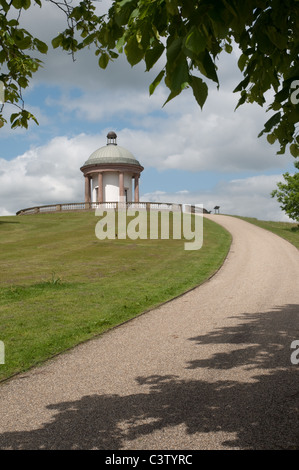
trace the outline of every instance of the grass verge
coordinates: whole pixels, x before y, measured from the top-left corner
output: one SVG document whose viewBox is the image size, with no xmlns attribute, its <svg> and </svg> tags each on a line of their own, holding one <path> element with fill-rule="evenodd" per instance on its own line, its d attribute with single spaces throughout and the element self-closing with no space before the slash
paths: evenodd
<svg viewBox="0 0 299 470">
<path fill-rule="evenodd" d="M 0 258 L 1 268 L 0 291 L 0 338 L 5 344 L 5 364 L 0 365 L 0 380 L 27 369 L 94 336 L 170 299 L 205 281 L 222 265 L 230 246 L 231 238 L 229 233 L 212 221 L 204 219 L 204 241 L 201 250 L 185 251 L 183 240 L 118 240 L 98 240 L 95 235 L 96 218 L 93 212 L 80 213 L 48 214 L 17 217 L 0 217 Z"/>
</svg>

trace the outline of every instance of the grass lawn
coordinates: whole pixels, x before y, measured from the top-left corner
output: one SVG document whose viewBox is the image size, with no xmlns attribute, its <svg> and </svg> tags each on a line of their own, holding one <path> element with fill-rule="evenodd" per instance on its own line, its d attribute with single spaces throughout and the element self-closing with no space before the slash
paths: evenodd
<svg viewBox="0 0 299 470">
<path fill-rule="evenodd" d="M 299 234 L 298 223 L 278 222 L 268 221 L 264 221 L 254 218 L 242 217 L 238 217 L 244 220 L 256 225 L 262 228 L 269 230 L 287 240 L 299 249 Z"/>
<path fill-rule="evenodd" d="M 98 221 L 93 212 L 45 214 L 29 216 L 0 217 L 0 339 L 5 344 L 5 364 L 0 365 L 0 380 L 27 369 L 65 350 L 172 298 L 201 283 L 213 274 L 223 262 L 230 247 L 231 237 L 229 233 L 212 221 L 204 219 L 204 242 L 201 250 L 189 251 L 184 250 L 184 240 L 129 240 L 98 240 L 95 235 L 95 226 Z"/>
</svg>

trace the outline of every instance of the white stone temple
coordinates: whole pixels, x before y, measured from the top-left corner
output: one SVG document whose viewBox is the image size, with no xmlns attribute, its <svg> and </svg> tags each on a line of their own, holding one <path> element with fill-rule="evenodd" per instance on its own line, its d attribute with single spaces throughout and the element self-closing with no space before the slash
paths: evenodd
<svg viewBox="0 0 299 470">
<path fill-rule="evenodd" d="M 98 149 L 90 155 L 88 159 L 80 169 L 85 177 L 85 203 L 120 202 L 118 201 L 135 202 L 139 202 L 139 183 L 140 175 L 144 168 L 140 164 L 135 158 L 131 152 L 117 144 L 117 135 L 113 132 L 109 132 L 107 136 L 107 145 Z"/>
</svg>

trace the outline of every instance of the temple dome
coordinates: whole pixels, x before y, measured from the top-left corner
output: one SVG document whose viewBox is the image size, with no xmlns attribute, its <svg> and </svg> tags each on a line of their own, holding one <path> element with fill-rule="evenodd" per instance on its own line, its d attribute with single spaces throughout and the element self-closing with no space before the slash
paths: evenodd
<svg viewBox="0 0 299 470">
<path fill-rule="evenodd" d="M 102 147 L 93 152 L 88 159 L 84 164 L 83 167 L 90 165 L 105 164 L 114 163 L 119 164 L 117 163 L 131 164 L 140 166 L 139 161 L 135 158 L 131 152 L 124 148 L 118 145 L 109 144 L 104 147 Z"/>
<path fill-rule="evenodd" d="M 82 167 L 83 168 L 90 165 L 107 164 L 127 164 L 141 166 L 138 160 L 134 157 L 132 153 L 126 149 L 116 144 L 117 135 L 112 131 L 107 134 L 107 145 L 100 148 L 94 151 L 87 160 Z"/>
</svg>

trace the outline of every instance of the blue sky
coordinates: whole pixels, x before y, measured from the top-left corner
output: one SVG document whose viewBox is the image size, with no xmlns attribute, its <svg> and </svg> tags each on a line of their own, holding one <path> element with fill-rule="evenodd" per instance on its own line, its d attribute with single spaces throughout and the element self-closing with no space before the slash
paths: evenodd
<svg viewBox="0 0 299 470">
<path fill-rule="evenodd" d="M 132 69 L 123 57 L 103 70 L 98 67 L 93 50 L 86 50 L 77 55 L 75 63 L 64 51 L 52 50 L 50 45 L 49 55 L 44 60 L 44 67 L 36 75 L 24 95 L 26 105 L 39 119 L 39 127 L 33 122 L 28 130 L 12 130 L 7 126 L 0 130 L 0 215 L 14 214 L 17 210 L 35 205 L 74 201 L 81 202 L 84 197 L 84 185 L 80 167 L 94 150 L 105 145 L 107 131 L 114 130 L 118 136 L 118 144 L 130 150 L 146 169 L 142 172 L 140 193 L 143 200 L 202 204 L 209 210 L 219 204 L 223 213 L 251 216 L 267 220 L 288 220 L 270 194 L 285 171 L 294 172 L 293 159 L 290 155 L 276 156 L 277 146 L 270 146 L 264 138 L 256 138 L 268 116 L 265 109 L 254 105 L 245 105 L 234 112 L 239 96 L 231 92 L 242 78 L 237 68 L 237 54 L 223 54 L 219 61 L 220 91 L 209 82 L 209 95 L 203 110 L 198 107 L 189 89 L 162 108 L 168 94 L 164 85 L 159 86 L 153 96 L 149 97 L 148 86 L 159 71 L 159 67 L 147 74 L 143 63 Z M 64 29 L 64 19 L 54 5 L 46 3 L 42 13 L 38 7 L 23 16 L 24 27 L 31 30 L 35 35 L 48 42 L 60 29 Z M 106 10 L 111 2 L 104 0 L 98 6 L 100 13 Z"/>
</svg>

